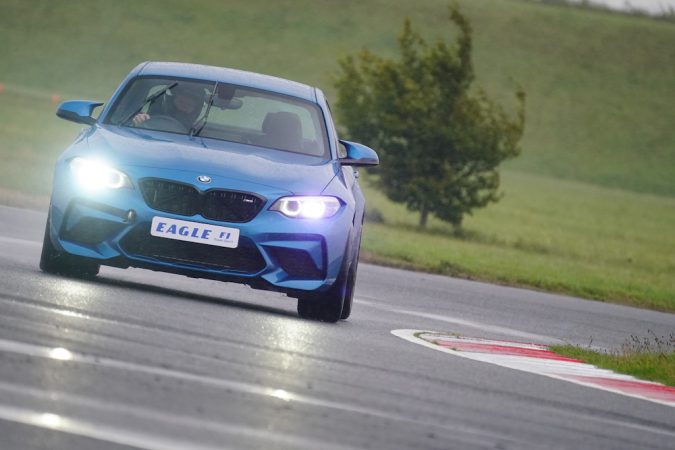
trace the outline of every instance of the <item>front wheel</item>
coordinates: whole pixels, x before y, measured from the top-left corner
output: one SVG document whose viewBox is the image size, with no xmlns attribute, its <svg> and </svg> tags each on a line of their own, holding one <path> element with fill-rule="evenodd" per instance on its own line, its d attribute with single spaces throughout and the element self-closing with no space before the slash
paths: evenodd
<svg viewBox="0 0 675 450">
<path fill-rule="evenodd" d="M 85 278 L 95 277 L 99 273 L 100 265 L 83 258 L 61 252 L 56 249 L 51 240 L 49 232 L 49 228 L 50 218 L 48 217 L 44 235 L 41 257 L 39 266 L 42 271 L 48 273 L 69 276 Z"/>
<path fill-rule="evenodd" d="M 358 260 L 355 260 L 352 264 L 348 277 L 346 286 L 345 295 L 343 306 L 341 314 L 340 319 L 345 320 L 350 316 L 352 308 L 354 293 L 355 281 L 356 283 L 357 264 Z"/>
<path fill-rule="evenodd" d="M 341 317 L 344 301 L 344 295 L 341 291 L 340 286 L 345 284 L 336 282 L 334 286 L 325 294 L 319 297 L 302 297 L 298 299 L 297 311 L 300 317 L 305 319 L 316 320 L 333 323 L 337 322 Z"/>
<path fill-rule="evenodd" d="M 346 277 L 341 275 L 331 287 L 324 295 L 316 297 L 299 298 L 297 308 L 299 316 L 306 319 L 317 320 L 334 323 L 341 319 L 345 299 L 346 285 Z"/>
<path fill-rule="evenodd" d="M 306 319 L 317 320 L 334 323 L 341 319 L 345 319 L 349 317 L 351 310 L 356 274 L 356 261 L 354 261 L 346 272 L 343 270 L 338 278 L 330 289 L 324 294 L 318 297 L 299 298 L 297 308 L 299 316 Z"/>
<path fill-rule="evenodd" d="M 345 298 L 343 303 L 343 307 L 340 319 L 345 320 L 350 316 L 352 310 L 353 300 L 355 290 L 356 278 L 358 268 L 358 264 L 360 256 L 361 236 L 359 237 L 356 254 L 350 268 L 347 279 L 345 294 Z"/>
</svg>

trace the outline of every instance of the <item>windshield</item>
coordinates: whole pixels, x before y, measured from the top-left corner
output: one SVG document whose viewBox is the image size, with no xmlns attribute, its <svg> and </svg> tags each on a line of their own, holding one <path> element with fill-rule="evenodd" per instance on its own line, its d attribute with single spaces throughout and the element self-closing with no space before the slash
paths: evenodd
<svg viewBox="0 0 675 450">
<path fill-rule="evenodd" d="M 154 77 L 138 77 L 130 82 L 116 101 L 105 120 L 106 124 L 189 135 L 196 134 L 203 137 L 328 158 L 328 149 L 325 128 L 320 110 L 317 105 L 304 100 L 275 93 L 228 84 L 185 79 Z"/>
</svg>

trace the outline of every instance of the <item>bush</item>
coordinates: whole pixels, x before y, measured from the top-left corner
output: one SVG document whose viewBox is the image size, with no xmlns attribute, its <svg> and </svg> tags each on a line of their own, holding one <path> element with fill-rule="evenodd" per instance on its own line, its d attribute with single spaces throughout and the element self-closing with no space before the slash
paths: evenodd
<svg viewBox="0 0 675 450">
<path fill-rule="evenodd" d="M 502 161 L 520 154 L 518 143 L 523 133 L 525 93 L 520 90 L 516 91 L 517 109 L 515 118 L 511 118 L 481 90 L 471 91 L 474 74 L 471 58 L 472 46 L 472 31 L 469 23 L 455 5 L 450 7 L 450 20 L 457 26 L 459 33 L 453 46 L 440 42 L 430 46 L 412 28 L 410 21 L 406 19 L 399 41 L 400 57 L 396 60 L 383 58 L 365 50 L 356 57 L 350 56 L 340 61 L 340 72 L 335 82 L 338 94 L 336 107 L 342 124 L 346 127 L 351 138 L 364 142 L 378 149 L 382 161 L 375 184 L 392 201 L 403 203 L 411 210 L 420 212 L 420 225 L 425 226 L 430 213 L 459 227 L 464 214 L 498 200 L 499 175 L 497 168 Z"/>
</svg>

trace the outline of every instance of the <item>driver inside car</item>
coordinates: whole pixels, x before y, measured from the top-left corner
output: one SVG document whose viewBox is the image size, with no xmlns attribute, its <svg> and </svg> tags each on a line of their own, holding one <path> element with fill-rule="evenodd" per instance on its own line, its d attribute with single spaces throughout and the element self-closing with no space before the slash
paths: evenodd
<svg viewBox="0 0 675 450">
<path fill-rule="evenodd" d="M 141 112 L 135 115 L 132 120 L 133 126 L 138 126 L 149 120 L 154 116 L 168 116 L 174 118 L 184 126 L 186 130 L 190 129 L 197 119 L 203 108 L 206 97 L 205 89 L 200 86 L 185 84 L 178 84 L 169 91 L 168 95 L 163 95 L 162 98 L 152 104 L 146 113 Z"/>
</svg>

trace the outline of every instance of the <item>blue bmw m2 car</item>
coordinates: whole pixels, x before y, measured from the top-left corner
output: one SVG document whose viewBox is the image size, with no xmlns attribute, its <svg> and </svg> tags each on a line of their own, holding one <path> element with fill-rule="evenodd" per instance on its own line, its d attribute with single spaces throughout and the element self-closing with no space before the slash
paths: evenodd
<svg viewBox="0 0 675 450">
<path fill-rule="evenodd" d="M 332 322 L 347 318 L 351 313 L 364 213 L 364 202 L 354 167 L 378 165 L 378 156 L 368 147 L 339 139 L 322 90 L 284 79 L 226 68 L 163 62 L 145 62 L 132 70 L 96 119 L 91 115 L 102 103 L 87 101 L 67 101 L 58 106 L 58 117 L 88 125 L 57 161 L 40 265 L 42 271 L 72 276 L 96 276 L 101 265 L 125 268 L 132 266 L 196 277 L 248 284 L 255 288 L 278 291 L 297 298 L 300 317 Z"/>
</svg>

